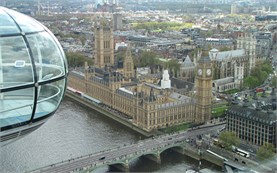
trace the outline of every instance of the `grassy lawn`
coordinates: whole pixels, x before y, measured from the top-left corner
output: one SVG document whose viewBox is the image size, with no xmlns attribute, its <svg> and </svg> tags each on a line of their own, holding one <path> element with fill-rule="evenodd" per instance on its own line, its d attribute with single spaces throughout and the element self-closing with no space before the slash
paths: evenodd
<svg viewBox="0 0 277 173">
<path fill-rule="evenodd" d="M 217 107 L 212 108 L 212 118 L 215 118 L 223 116 L 226 109 L 228 109 L 228 106 L 226 105 L 220 105 Z"/>
<path fill-rule="evenodd" d="M 164 133 L 170 133 L 174 132 L 181 131 L 185 130 L 191 127 L 191 124 L 189 123 L 185 123 L 183 124 L 182 124 L 166 128 L 160 129 L 159 130 Z"/>
<path fill-rule="evenodd" d="M 263 92 L 258 92 L 257 95 L 259 97 L 261 97 L 263 94 Z M 270 94 L 270 92 L 266 92 L 266 96 L 267 98 Z"/>
</svg>

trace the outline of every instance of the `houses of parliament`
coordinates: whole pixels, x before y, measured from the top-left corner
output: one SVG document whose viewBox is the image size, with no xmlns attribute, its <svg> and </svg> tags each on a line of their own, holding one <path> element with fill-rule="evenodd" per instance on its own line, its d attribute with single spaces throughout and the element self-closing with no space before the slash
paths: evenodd
<svg viewBox="0 0 277 173">
<path fill-rule="evenodd" d="M 190 95 L 184 95 L 174 91 L 169 74 L 168 69 L 163 69 L 160 75 L 148 75 L 141 77 L 134 69 L 134 64 L 130 46 L 127 47 L 123 63 L 120 66 L 116 61 L 114 50 L 114 43 L 112 23 L 104 18 L 94 23 L 95 46 L 94 44 L 95 53 L 94 62 L 95 65 L 91 67 L 86 64 L 83 70 L 73 70 L 69 73 L 68 80 L 68 86 L 99 100 L 104 104 L 128 116 L 133 124 L 147 131 L 163 128 L 185 123 L 192 123 L 199 124 L 208 121 L 211 117 L 212 85 L 212 63 L 209 57 L 201 57 L 197 64 L 196 69 L 195 85 Z"/>
</svg>

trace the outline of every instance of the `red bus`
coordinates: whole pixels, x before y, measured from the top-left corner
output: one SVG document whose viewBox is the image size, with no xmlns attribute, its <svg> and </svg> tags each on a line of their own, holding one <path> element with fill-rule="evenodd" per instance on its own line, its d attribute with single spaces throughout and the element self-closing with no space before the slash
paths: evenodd
<svg viewBox="0 0 277 173">
<path fill-rule="evenodd" d="M 265 90 L 262 88 L 256 88 L 255 91 L 258 92 L 263 92 Z"/>
</svg>

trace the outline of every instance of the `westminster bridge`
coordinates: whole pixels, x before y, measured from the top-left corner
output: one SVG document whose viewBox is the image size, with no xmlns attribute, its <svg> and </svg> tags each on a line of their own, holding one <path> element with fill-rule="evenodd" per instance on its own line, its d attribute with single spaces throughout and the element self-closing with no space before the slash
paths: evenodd
<svg viewBox="0 0 277 173">
<path fill-rule="evenodd" d="M 144 157 L 148 159 L 156 162 L 161 164 L 161 160 L 160 156 L 163 151 L 170 149 L 174 151 L 191 157 L 197 160 L 205 159 L 219 166 L 224 166 L 224 160 L 213 156 L 202 150 L 197 149 L 192 143 L 199 135 L 211 134 L 216 133 L 226 125 L 222 124 L 217 124 L 219 125 L 207 126 L 202 127 L 195 129 L 190 129 L 187 131 L 179 132 L 171 134 L 162 135 L 142 140 L 136 143 L 127 144 L 106 150 L 91 154 L 63 161 L 40 168 L 32 171 L 33 172 L 47 172 L 51 173 L 56 172 L 90 172 L 100 167 L 107 166 L 114 167 L 120 170 L 127 172 L 129 169 L 129 163 L 130 163 L 140 157 Z"/>
</svg>

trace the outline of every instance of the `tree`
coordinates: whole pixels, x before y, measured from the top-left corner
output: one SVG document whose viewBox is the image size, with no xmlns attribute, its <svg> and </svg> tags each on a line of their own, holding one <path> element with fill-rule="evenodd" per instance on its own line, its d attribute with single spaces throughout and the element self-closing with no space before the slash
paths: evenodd
<svg viewBox="0 0 277 173">
<path fill-rule="evenodd" d="M 225 147 L 229 150 L 233 149 L 232 148 L 232 146 L 238 146 L 240 143 L 240 139 L 237 137 L 236 136 L 234 132 L 231 132 L 228 131 L 221 133 L 219 137 L 220 140 Z"/>
<path fill-rule="evenodd" d="M 266 62 L 262 64 L 258 66 L 257 66 L 251 70 L 251 75 L 245 78 L 244 81 L 244 85 L 245 87 L 254 88 L 262 84 L 267 78 L 269 74 L 273 72 L 272 68 L 270 64 L 271 63 Z"/>
<path fill-rule="evenodd" d="M 79 52 L 69 52 L 67 53 L 66 54 L 66 55 L 69 67 L 77 67 L 84 66 L 84 63 L 87 62 L 88 62 L 88 65 L 93 65 L 92 59 L 87 57 L 81 53 Z"/>
<path fill-rule="evenodd" d="M 246 87 L 250 87 L 248 88 L 252 89 L 259 85 L 259 82 L 257 78 L 252 76 L 249 76 L 245 78 L 244 81 L 244 86 Z"/>
<path fill-rule="evenodd" d="M 177 75 L 180 70 L 180 68 L 181 64 L 177 62 L 179 61 L 176 60 L 171 60 L 169 61 L 164 64 L 164 68 L 167 69 L 168 69 L 173 73 L 176 78 L 177 76 Z"/>
<path fill-rule="evenodd" d="M 264 146 L 263 144 L 259 149 L 256 154 L 257 158 L 261 161 L 269 159 L 274 157 L 275 153 L 274 150 L 274 146 L 273 144 L 265 143 L 264 142 Z"/>
<path fill-rule="evenodd" d="M 267 72 L 267 74 L 273 73 L 272 65 L 269 63 L 263 63 L 261 67 L 261 70 Z"/>
<path fill-rule="evenodd" d="M 212 37 L 214 33 L 212 32 L 214 31 L 210 30 L 209 31 L 202 33 L 207 37 Z"/>
<path fill-rule="evenodd" d="M 139 57 L 139 62 L 137 63 L 140 63 L 136 66 L 140 67 L 144 67 L 151 66 L 157 64 L 158 64 L 158 60 L 156 59 L 157 57 L 156 53 L 151 51 L 144 51 L 144 53 L 143 51 Z"/>
<path fill-rule="evenodd" d="M 191 23 L 187 23 L 171 22 L 144 22 L 142 23 L 133 23 L 134 30 L 135 29 L 144 29 L 148 31 L 159 31 L 174 30 L 178 31 L 184 28 L 191 28 L 193 24 Z"/>
<path fill-rule="evenodd" d="M 262 71 L 261 68 L 254 68 L 254 70 L 252 70 L 251 76 L 257 79 L 258 81 L 258 85 L 260 85 L 264 82 L 268 75 L 266 71 Z"/>
</svg>

